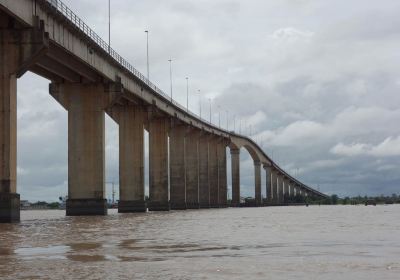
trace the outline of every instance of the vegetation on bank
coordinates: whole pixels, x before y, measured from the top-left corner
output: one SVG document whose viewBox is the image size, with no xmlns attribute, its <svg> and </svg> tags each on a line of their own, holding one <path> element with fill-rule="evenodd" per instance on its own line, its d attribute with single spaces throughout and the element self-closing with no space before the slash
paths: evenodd
<svg viewBox="0 0 400 280">
<path fill-rule="evenodd" d="M 386 196 L 382 195 L 378 196 L 365 196 L 347 197 L 341 198 L 334 194 L 327 198 L 312 197 L 292 196 L 286 196 L 284 199 L 286 203 L 302 203 L 313 204 L 336 205 L 358 205 L 360 204 L 365 205 L 388 204 L 400 204 L 400 195 L 394 194 L 390 196 Z"/>
</svg>

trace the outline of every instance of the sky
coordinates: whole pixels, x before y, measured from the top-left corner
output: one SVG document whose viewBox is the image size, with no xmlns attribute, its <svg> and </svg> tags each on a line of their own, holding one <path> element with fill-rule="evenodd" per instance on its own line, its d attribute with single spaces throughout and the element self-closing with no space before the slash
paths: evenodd
<svg viewBox="0 0 400 280">
<path fill-rule="evenodd" d="M 186 77 L 189 78 L 189 109 L 199 114 L 201 104 L 203 117 L 209 118 L 210 99 L 213 123 L 252 136 L 281 167 L 301 181 L 325 193 L 344 196 L 400 193 L 400 53 L 398 49 L 400 42 L 400 0 L 367 1 L 363 0 L 247 0 L 175 0 L 155 1 L 111 0 L 111 46 L 140 71 L 146 74 L 146 35 L 145 30 L 149 30 L 150 79 L 168 94 L 170 89 L 169 64 L 168 59 L 172 59 L 173 96 L 177 101 L 186 106 Z M 18 189 L 22 199 L 56 201 L 60 195 L 67 195 L 67 113 L 48 93 L 48 81 L 29 72 L 18 81 Z M 104 39 L 108 41 L 108 0 L 63 0 L 67 5 Z M 106 116 L 106 176 L 108 197 L 111 197 L 112 181 L 118 189 L 118 126 Z M 247 151 L 241 149 L 241 195 L 254 196 L 253 162 Z M 228 183 L 232 182 L 228 170 Z"/>
</svg>

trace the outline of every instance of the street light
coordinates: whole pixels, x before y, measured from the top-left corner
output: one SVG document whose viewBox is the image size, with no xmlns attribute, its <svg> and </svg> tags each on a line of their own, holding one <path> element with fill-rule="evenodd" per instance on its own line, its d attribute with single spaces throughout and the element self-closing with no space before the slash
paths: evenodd
<svg viewBox="0 0 400 280">
<path fill-rule="evenodd" d="M 233 125 L 234 125 L 233 129 L 234 133 L 236 129 L 236 123 L 234 122 L 236 122 L 235 118 L 236 120 L 236 115 L 234 115 L 233 118 Z"/>
<path fill-rule="evenodd" d="M 219 128 L 221 128 L 221 116 L 220 107 L 218 104 L 217 108 L 218 106 L 219 120 Z"/>
<path fill-rule="evenodd" d="M 189 104 L 189 83 L 188 82 L 189 78 L 187 77 L 186 76 L 187 91 L 187 113 L 189 110 L 188 108 Z"/>
<path fill-rule="evenodd" d="M 112 0 L 108 0 L 108 20 L 109 18 L 108 25 L 109 32 L 108 36 L 109 34 L 108 43 L 108 52 L 110 55 L 111 51 L 111 23 L 111 6 L 110 1 Z"/>
<path fill-rule="evenodd" d="M 227 120 L 227 125 L 226 125 L 228 132 L 229 130 L 229 123 L 228 122 L 229 112 L 230 111 L 226 110 Z"/>
<path fill-rule="evenodd" d="M 201 118 L 201 92 L 199 88 L 198 92 L 199 96 L 199 110 L 200 120 Z"/>
<path fill-rule="evenodd" d="M 172 59 L 167 60 L 169 61 L 170 65 L 170 88 L 171 102 L 173 102 L 173 97 L 172 82 Z"/>
<path fill-rule="evenodd" d="M 149 31 L 147 30 L 145 30 L 147 43 L 146 47 L 147 51 L 147 77 L 148 81 L 150 80 L 149 73 Z"/>
<path fill-rule="evenodd" d="M 211 102 L 211 98 L 208 98 L 209 102 L 210 112 L 210 121 L 209 121 L 211 125 L 212 117 L 212 111 Z"/>
</svg>

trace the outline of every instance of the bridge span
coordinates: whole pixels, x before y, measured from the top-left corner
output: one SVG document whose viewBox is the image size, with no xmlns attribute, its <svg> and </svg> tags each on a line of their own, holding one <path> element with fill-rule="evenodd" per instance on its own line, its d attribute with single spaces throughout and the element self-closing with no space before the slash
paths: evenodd
<svg viewBox="0 0 400 280">
<path fill-rule="evenodd" d="M 0 159 L 0 222 L 11 222 L 20 220 L 19 197 L 16 178 L 17 162 L 16 134 L 17 111 L 16 100 L 18 79 L 28 70 L 50 80 L 49 92 L 68 113 L 68 188 L 67 215 L 107 215 L 105 192 L 105 114 L 109 115 L 119 126 L 119 155 L 120 197 L 118 208 L 119 212 L 163 211 L 173 209 L 189 209 L 235 206 L 240 206 L 240 147 L 247 149 L 254 161 L 255 187 L 255 202 L 257 206 L 284 204 L 284 196 L 293 195 L 326 197 L 326 195 L 306 185 L 290 175 L 281 168 L 250 138 L 219 128 L 189 111 L 159 89 L 114 50 L 65 5 L 60 0 L 0 0 Z M 144 171 L 144 130 L 149 131 L 149 201 L 145 202 Z M 227 205 L 227 164 L 226 147 L 230 147 L 232 164 L 232 203 Z M 265 170 L 267 201 L 263 201 L 261 194 L 261 172 Z"/>
</svg>

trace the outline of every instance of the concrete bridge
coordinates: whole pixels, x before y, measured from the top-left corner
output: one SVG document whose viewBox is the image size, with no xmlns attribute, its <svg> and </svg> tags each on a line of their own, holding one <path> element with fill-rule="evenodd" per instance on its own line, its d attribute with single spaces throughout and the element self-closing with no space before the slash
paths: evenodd
<svg viewBox="0 0 400 280">
<path fill-rule="evenodd" d="M 17 135 L 16 130 L 17 108 L 16 103 L 17 79 L 29 70 L 51 81 L 49 92 L 68 113 L 68 188 L 67 215 L 107 215 L 105 192 L 105 114 L 109 115 L 119 126 L 119 163 L 120 189 L 119 212 L 131 212 L 195 208 L 227 207 L 227 166 L 226 147 L 230 147 L 232 163 L 232 206 L 240 206 L 240 147 L 247 149 L 254 161 L 255 187 L 255 205 L 263 205 L 261 194 L 261 175 L 265 170 L 266 182 L 267 204 L 282 204 L 285 195 L 296 195 L 326 197 L 325 195 L 298 181 L 283 170 L 267 156 L 259 146 L 248 137 L 224 130 L 211 124 L 178 104 L 148 80 L 109 46 L 61 1 L 53 0 L 0 0 L 0 183 L 0 222 L 11 222 L 20 220 L 19 197 L 17 193 L 16 173 Z M 144 130 L 149 131 L 149 201 L 145 203 L 144 170 Z"/>
</svg>

